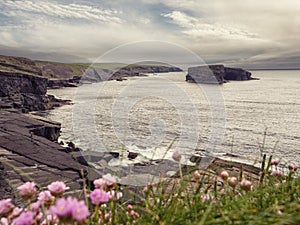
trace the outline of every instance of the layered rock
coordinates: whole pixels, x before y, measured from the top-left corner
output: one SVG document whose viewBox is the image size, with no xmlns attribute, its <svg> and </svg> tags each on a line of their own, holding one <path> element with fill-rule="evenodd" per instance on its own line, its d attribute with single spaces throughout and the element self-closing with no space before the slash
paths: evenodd
<svg viewBox="0 0 300 225">
<path fill-rule="evenodd" d="M 224 79 L 227 80 L 236 80 L 240 81 L 247 80 L 251 80 L 251 74 L 250 72 L 240 68 L 233 68 L 225 67 L 225 72 Z"/>
<path fill-rule="evenodd" d="M 82 187 L 82 174 L 87 176 L 87 168 L 75 161 L 72 155 L 65 152 L 65 148 L 54 142 L 58 137 L 60 129 L 60 125 L 54 122 L 48 121 L 42 118 L 38 118 L 23 114 L 9 112 L 2 110 L 0 113 L 0 180 L 1 187 L 0 192 L 0 199 L 7 197 L 13 198 L 18 202 L 18 197 L 14 191 L 17 187 L 30 178 L 43 187 L 56 180 L 65 181 L 72 190 L 80 190 Z M 98 176 L 90 172 L 91 179 L 94 179 Z"/>
<path fill-rule="evenodd" d="M 202 66 L 192 67 L 188 68 L 188 73 L 186 76 L 186 81 L 191 82 L 200 83 L 217 84 L 221 84 L 227 82 L 225 81 L 234 80 L 242 81 L 245 80 L 249 80 L 253 79 L 250 72 L 240 68 L 234 68 L 226 67 L 223 65 L 208 65 L 206 66 Z"/>
<path fill-rule="evenodd" d="M 54 97 L 50 95 L 46 95 L 47 89 L 47 85 L 48 79 L 40 76 L 35 76 L 27 74 L 16 72 L 4 71 L 0 71 L 0 108 L 14 108 L 22 110 L 24 112 L 40 110 L 46 110 L 66 103 L 66 101 L 59 100 Z"/>
</svg>

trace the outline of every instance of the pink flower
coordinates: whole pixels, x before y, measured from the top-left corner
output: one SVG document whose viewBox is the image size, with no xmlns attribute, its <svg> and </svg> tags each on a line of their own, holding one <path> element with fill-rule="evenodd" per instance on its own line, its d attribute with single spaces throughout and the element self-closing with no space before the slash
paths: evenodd
<svg viewBox="0 0 300 225">
<path fill-rule="evenodd" d="M 51 195 L 50 191 L 46 190 L 47 191 L 40 192 L 38 196 L 38 201 L 42 204 L 48 206 L 50 206 L 54 201 L 55 200 L 54 196 Z"/>
<path fill-rule="evenodd" d="M 226 194 L 226 190 L 225 189 L 221 189 L 220 191 L 220 195 L 225 195 Z"/>
<path fill-rule="evenodd" d="M 79 201 L 75 198 L 69 196 L 67 199 L 63 198 L 58 199 L 55 206 L 51 206 L 49 212 L 54 215 L 58 217 L 60 221 L 67 222 L 78 221 L 76 222 L 80 223 L 84 222 L 89 215 L 90 214 L 87 207 L 84 202 L 85 201 Z"/>
<path fill-rule="evenodd" d="M 0 224 L 3 225 L 9 225 L 9 222 L 7 218 L 3 217 L 0 219 Z"/>
<path fill-rule="evenodd" d="M 72 211 L 72 215 L 76 222 L 77 220 L 77 223 L 83 223 L 87 218 L 90 214 L 88 209 L 84 202 L 85 201 L 80 201 L 78 202 L 77 200 L 76 206 Z"/>
<path fill-rule="evenodd" d="M 107 185 L 105 180 L 103 178 L 99 178 L 99 179 L 94 180 L 94 183 L 93 181 L 95 188 L 101 189 L 104 189 L 106 186 Z"/>
<path fill-rule="evenodd" d="M 64 221 L 71 219 L 72 219 L 72 210 L 74 206 L 75 208 L 74 199 L 71 197 L 66 198 L 68 199 L 62 198 L 61 198 L 56 201 L 56 205 L 50 207 L 49 212 L 50 210 L 50 213 L 56 216 Z"/>
<path fill-rule="evenodd" d="M 112 199 L 118 200 L 123 197 L 123 196 L 122 192 L 116 192 L 113 190 L 112 190 L 108 192 L 109 194 L 109 198 Z"/>
<path fill-rule="evenodd" d="M 292 171 L 296 171 L 298 168 L 298 166 L 294 164 L 289 164 L 288 167 L 289 170 Z"/>
<path fill-rule="evenodd" d="M 3 199 L 5 200 L 1 200 L 0 203 L 0 216 L 4 216 L 8 214 L 13 210 L 14 206 L 11 201 L 11 199 Z"/>
<path fill-rule="evenodd" d="M 275 159 L 271 161 L 271 165 L 273 165 L 277 166 L 280 162 L 280 160 L 279 159 Z"/>
<path fill-rule="evenodd" d="M 109 194 L 103 190 L 99 189 L 95 189 L 90 195 L 91 200 L 94 205 L 98 205 L 102 203 L 105 203 L 109 201 Z"/>
<path fill-rule="evenodd" d="M 30 207 L 31 211 L 34 212 L 38 212 L 39 208 L 40 208 L 41 204 L 40 202 L 35 202 L 31 204 Z"/>
<path fill-rule="evenodd" d="M 176 149 L 177 150 L 174 150 L 172 157 L 175 161 L 180 162 L 182 156 L 180 151 Z"/>
<path fill-rule="evenodd" d="M 207 202 L 211 200 L 211 196 L 209 194 L 205 194 L 201 196 L 202 203 L 203 202 Z"/>
<path fill-rule="evenodd" d="M 139 213 L 135 212 L 137 211 L 131 210 L 129 214 L 130 216 L 135 217 L 139 217 Z"/>
<path fill-rule="evenodd" d="M 199 180 L 201 177 L 201 175 L 199 171 L 197 169 L 194 173 L 194 178 L 195 180 Z"/>
<path fill-rule="evenodd" d="M 223 180 L 226 181 L 228 179 L 229 175 L 227 171 L 222 171 L 220 175 Z"/>
<path fill-rule="evenodd" d="M 115 185 L 117 181 L 116 177 L 115 177 L 108 173 L 108 174 L 102 176 L 102 177 L 106 183 L 107 186 L 113 186 Z"/>
<path fill-rule="evenodd" d="M 12 225 L 31 225 L 35 224 L 35 214 L 33 212 L 27 211 L 28 212 L 23 212 L 20 216 L 13 220 Z"/>
<path fill-rule="evenodd" d="M 66 186 L 64 182 L 58 181 L 54 181 L 56 182 L 53 182 L 49 185 L 47 187 L 49 191 L 50 191 L 53 196 L 58 197 L 59 197 L 63 195 L 65 191 L 69 189 L 70 188 Z"/>
<path fill-rule="evenodd" d="M 31 199 L 35 196 L 36 192 L 37 191 L 35 186 L 37 185 L 33 182 L 27 182 L 17 188 L 18 189 L 20 194 L 23 198 L 23 199 L 27 200 Z"/>
<path fill-rule="evenodd" d="M 10 215 L 11 218 L 14 218 L 20 215 L 23 210 L 23 208 L 15 207 Z"/>
<path fill-rule="evenodd" d="M 233 188 L 235 188 L 237 186 L 238 182 L 237 178 L 235 177 L 229 177 L 228 180 L 228 185 L 232 187 Z"/>
<path fill-rule="evenodd" d="M 270 175 L 273 176 L 277 176 L 278 177 L 283 176 L 283 173 L 281 171 L 275 170 L 276 171 L 272 171 Z"/>
<path fill-rule="evenodd" d="M 108 214 L 107 212 L 104 216 L 104 218 L 105 220 L 109 220 L 110 218 L 112 213 L 110 211 Z"/>
<path fill-rule="evenodd" d="M 244 179 L 243 179 L 240 184 L 242 189 L 246 191 L 247 191 L 251 190 L 252 184 L 252 182 L 248 180 Z"/>
<path fill-rule="evenodd" d="M 59 223 L 59 218 L 58 220 L 57 216 L 53 215 L 47 215 L 47 217 L 46 215 L 47 219 L 43 220 L 41 224 L 42 225 L 57 224 Z"/>
<path fill-rule="evenodd" d="M 107 187 L 113 187 L 117 182 L 117 178 L 108 173 L 108 174 L 103 175 L 102 178 L 96 179 L 98 180 L 94 180 L 94 182 L 93 182 L 95 186 L 95 188 L 102 189 L 106 188 Z"/>
</svg>

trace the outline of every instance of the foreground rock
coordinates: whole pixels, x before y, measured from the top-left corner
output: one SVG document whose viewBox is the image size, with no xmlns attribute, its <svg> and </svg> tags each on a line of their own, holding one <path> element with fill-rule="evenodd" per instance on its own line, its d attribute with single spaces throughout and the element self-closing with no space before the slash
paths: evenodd
<svg viewBox="0 0 300 225">
<path fill-rule="evenodd" d="M 236 68 L 224 67 L 224 65 L 209 65 L 207 66 L 202 66 L 192 67 L 188 69 L 188 73 L 186 76 L 186 81 L 191 82 L 199 83 L 216 84 L 221 84 L 227 82 L 225 81 L 233 80 L 242 81 L 256 79 L 251 77 L 251 73 L 250 72 L 240 68 Z"/>
<path fill-rule="evenodd" d="M 29 180 L 33 180 L 39 185 L 44 187 L 55 180 L 65 181 L 72 190 L 82 190 L 82 184 L 83 178 L 87 178 L 87 167 L 80 164 L 75 160 L 72 155 L 65 152 L 65 148 L 54 142 L 58 138 L 60 130 L 60 124 L 40 118 L 18 113 L 10 112 L 2 110 L 0 113 L 0 182 L 1 187 L 0 192 L 0 199 L 9 197 L 17 201 L 19 200 L 15 189 L 24 182 Z M 98 176 L 91 171 L 89 175 L 92 180 Z M 81 177 L 83 173 L 85 177 Z"/>
</svg>

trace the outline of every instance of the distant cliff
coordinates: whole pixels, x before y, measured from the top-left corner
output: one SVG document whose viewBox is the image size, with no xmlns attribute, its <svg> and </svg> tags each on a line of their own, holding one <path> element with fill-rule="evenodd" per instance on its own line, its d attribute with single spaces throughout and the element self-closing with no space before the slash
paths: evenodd
<svg viewBox="0 0 300 225">
<path fill-rule="evenodd" d="M 191 82 L 200 83 L 221 84 L 226 82 L 227 81 L 232 80 L 236 80 L 241 81 L 254 79 L 256 79 L 251 77 L 251 73 L 250 72 L 240 68 L 234 68 L 226 67 L 223 65 L 210 65 L 206 66 L 189 67 L 188 72 L 186 76 L 186 81 Z"/>
<path fill-rule="evenodd" d="M 92 66 L 88 63 L 64 63 L 41 61 L 33 60 L 21 57 L 3 56 L 0 55 L 0 71 L 12 72 L 44 77 L 48 79 L 47 84 L 48 88 L 72 87 L 77 86 L 81 81 L 88 82 L 98 82 L 104 80 L 122 80 L 126 77 L 135 76 L 140 76 L 146 73 L 178 72 L 183 70 L 179 68 L 167 65 L 137 64 L 127 65 L 118 63 L 94 64 Z"/>
</svg>

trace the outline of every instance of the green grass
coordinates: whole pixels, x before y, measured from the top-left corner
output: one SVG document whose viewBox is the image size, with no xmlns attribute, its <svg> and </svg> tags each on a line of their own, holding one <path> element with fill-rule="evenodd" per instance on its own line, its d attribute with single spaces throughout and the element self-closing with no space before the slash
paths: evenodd
<svg viewBox="0 0 300 225">
<path fill-rule="evenodd" d="M 136 210 L 142 215 L 137 219 L 137 224 L 184 224 L 188 225 L 205 224 L 300 224 L 300 182 L 299 178 L 287 180 L 285 182 L 279 181 L 272 177 L 267 177 L 264 183 L 258 186 L 253 191 L 245 192 L 237 189 L 234 194 L 232 188 L 228 186 L 222 187 L 216 187 L 206 191 L 205 184 L 199 183 L 198 185 L 194 184 L 194 188 L 191 192 L 190 187 L 187 189 L 188 183 L 180 181 L 174 186 L 169 194 L 163 186 L 159 187 L 156 192 L 150 191 L 143 200 L 144 203 L 136 205 Z M 115 224 L 125 224 L 126 215 L 121 211 Z M 203 200 L 204 195 L 210 195 L 210 200 Z M 219 190 L 225 188 L 226 194 L 220 194 Z"/>
<path fill-rule="evenodd" d="M 296 171 L 281 168 L 280 171 L 287 175 L 277 176 L 271 175 L 270 171 L 278 170 L 277 166 L 271 166 L 271 158 L 267 161 L 264 154 L 260 176 L 260 179 L 252 182 L 251 190 L 245 190 L 240 182 L 246 176 L 241 168 L 237 186 L 233 188 L 228 182 L 215 175 L 208 173 L 202 176 L 200 180 L 195 180 L 191 174 L 182 178 L 172 179 L 167 182 L 162 182 L 155 186 L 150 186 L 138 195 L 132 194 L 140 200 L 138 201 L 115 202 L 113 206 L 109 209 L 105 209 L 107 212 L 112 209 L 114 212 L 111 222 L 107 221 L 102 224 L 149 224 L 166 225 L 170 224 L 175 225 L 228 224 L 296 224 L 300 224 L 300 179 Z M 128 216 L 128 211 L 125 207 L 130 202 L 134 204 L 134 211 L 138 212 L 140 216 L 136 217 Z M 90 222 L 89 225 L 95 225 L 99 223 Z"/>
</svg>

